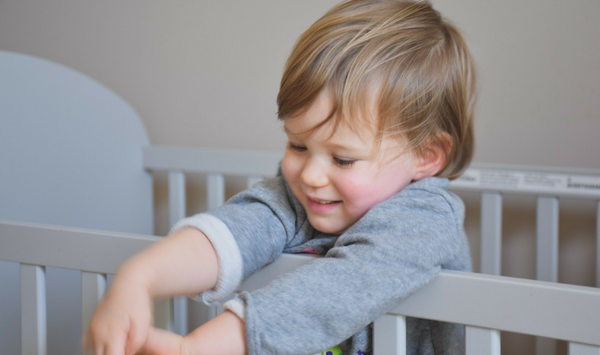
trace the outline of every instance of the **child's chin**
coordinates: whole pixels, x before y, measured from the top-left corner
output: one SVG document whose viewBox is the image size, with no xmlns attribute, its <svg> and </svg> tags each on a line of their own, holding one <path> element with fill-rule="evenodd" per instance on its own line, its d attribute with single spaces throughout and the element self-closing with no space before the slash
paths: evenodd
<svg viewBox="0 0 600 355">
<path fill-rule="evenodd" d="M 316 221 L 314 221 L 309 218 L 309 221 L 313 227 L 314 228 L 319 231 L 326 234 L 335 234 L 339 235 L 346 231 L 348 228 L 347 226 L 339 225 L 328 223 L 324 223 L 324 221 L 314 220 Z"/>
</svg>

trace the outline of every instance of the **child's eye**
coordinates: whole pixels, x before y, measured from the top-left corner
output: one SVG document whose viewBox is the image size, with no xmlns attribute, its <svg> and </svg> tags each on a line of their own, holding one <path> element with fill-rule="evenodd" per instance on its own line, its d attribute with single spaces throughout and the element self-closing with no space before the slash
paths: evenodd
<svg viewBox="0 0 600 355">
<path fill-rule="evenodd" d="M 347 159 L 343 159 L 335 157 L 333 157 L 335 164 L 341 167 L 351 167 L 357 161 L 355 160 Z"/>
<path fill-rule="evenodd" d="M 306 151 L 307 148 L 302 146 L 296 145 L 290 142 L 289 143 L 288 145 L 290 149 L 300 152 Z"/>
</svg>

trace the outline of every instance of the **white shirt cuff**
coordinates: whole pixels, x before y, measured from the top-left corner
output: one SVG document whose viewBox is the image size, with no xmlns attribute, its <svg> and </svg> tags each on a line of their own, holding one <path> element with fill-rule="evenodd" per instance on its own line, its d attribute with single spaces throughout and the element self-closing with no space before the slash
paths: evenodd
<svg viewBox="0 0 600 355">
<path fill-rule="evenodd" d="M 245 312 L 246 308 L 245 305 L 236 298 L 226 302 L 223 306 L 223 310 L 228 310 L 232 312 L 238 316 L 241 320 L 245 321 Z"/>
<path fill-rule="evenodd" d="M 213 305 L 225 299 L 233 293 L 241 282 L 242 278 L 243 263 L 241 254 L 234 238 L 227 226 L 219 219 L 211 215 L 202 213 L 181 220 L 172 227 L 170 234 L 188 227 L 193 227 L 203 232 L 211 242 L 217 254 L 218 262 L 218 278 L 217 283 L 214 289 L 205 291 L 200 295 L 191 298 L 199 299 L 208 305 Z"/>
</svg>

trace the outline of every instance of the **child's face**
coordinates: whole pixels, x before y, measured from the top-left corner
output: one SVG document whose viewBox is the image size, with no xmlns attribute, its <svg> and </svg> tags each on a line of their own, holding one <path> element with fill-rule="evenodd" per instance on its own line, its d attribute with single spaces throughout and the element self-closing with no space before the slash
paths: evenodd
<svg viewBox="0 0 600 355">
<path fill-rule="evenodd" d="M 309 221 L 313 227 L 324 233 L 341 234 L 357 221 L 374 205 L 389 198 L 407 186 L 418 174 L 417 159 L 398 138 L 383 138 L 378 151 L 376 143 L 376 134 L 375 127 L 364 127 L 362 137 L 342 123 L 332 136 L 333 123 L 329 122 L 310 134 L 305 132 L 324 120 L 330 112 L 331 100 L 327 95 L 322 93 L 310 108 L 303 114 L 293 118 L 286 119 L 284 126 L 289 142 L 282 163 L 282 170 L 295 196 L 305 208 Z M 408 153 L 399 155 L 403 150 Z"/>
</svg>

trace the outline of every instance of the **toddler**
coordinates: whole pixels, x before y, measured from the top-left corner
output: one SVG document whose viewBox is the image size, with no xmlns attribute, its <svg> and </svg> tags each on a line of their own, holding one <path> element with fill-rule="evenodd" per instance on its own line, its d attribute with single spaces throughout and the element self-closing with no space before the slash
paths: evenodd
<svg viewBox="0 0 600 355">
<path fill-rule="evenodd" d="M 450 179 L 456 178 L 469 164 L 473 149 L 472 117 L 475 98 L 475 73 L 471 55 L 459 32 L 426 2 L 355 0 L 338 4 L 301 35 L 287 62 L 277 100 L 278 114 L 289 142 L 277 176 L 233 197 L 223 207 L 184 219 L 174 226 L 169 236 L 127 261 L 119 270 L 112 285 L 92 317 L 86 339 L 86 349 L 98 355 L 146 354 L 211 355 L 315 354 L 339 346 L 344 355 L 371 354 L 371 323 L 439 274 L 440 269 L 470 271 L 470 253 L 463 229 L 464 206 L 458 197 L 447 191 Z M 194 293 L 210 305 L 228 296 L 244 278 L 286 253 L 315 253 L 323 256 L 281 277 L 257 292 L 241 293 L 224 305 L 225 312 L 183 337 L 151 327 L 151 298 Z M 407 322 L 408 354 L 463 354 L 463 328 L 457 325 L 409 318 Z"/>
</svg>

